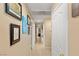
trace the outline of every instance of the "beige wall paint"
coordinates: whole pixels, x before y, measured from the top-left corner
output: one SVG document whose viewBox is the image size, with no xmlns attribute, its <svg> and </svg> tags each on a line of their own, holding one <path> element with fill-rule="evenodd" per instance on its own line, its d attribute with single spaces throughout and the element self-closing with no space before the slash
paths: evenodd
<svg viewBox="0 0 79 59">
<path fill-rule="evenodd" d="M 79 55 L 79 16 L 75 17 L 72 17 L 72 4 L 68 4 L 69 16 L 68 14 L 69 18 L 69 55 L 77 55 L 75 56 Z"/>
<path fill-rule="evenodd" d="M 45 37 L 45 48 L 51 49 L 51 32 L 52 34 L 51 30 L 52 32 L 51 23 L 51 17 L 46 17 L 43 25 Z"/>
<path fill-rule="evenodd" d="M 0 55 L 30 55 L 31 51 L 31 39 L 30 34 L 29 36 L 26 32 L 26 34 L 22 34 L 22 27 L 21 30 L 21 38 L 20 42 L 17 43 L 12 46 L 10 46 L 10 33 L 9 35 L 10 31 L 9 33 L 10 29 L 9 30 L 10 23 L 12 23 L 17 24 L 21 26 L 22 26 L 22 21 L 20 21 L 13 17 L 5 13 L 5 4 L 0 4 Z M 21 14 L 26 15 L 27 15 L 28 12 L 29 14 L 28 9 L 25 8 L 27 7 L 23 4 L 22 5 L 22 9 L 23 13 Z"/>
</svg>

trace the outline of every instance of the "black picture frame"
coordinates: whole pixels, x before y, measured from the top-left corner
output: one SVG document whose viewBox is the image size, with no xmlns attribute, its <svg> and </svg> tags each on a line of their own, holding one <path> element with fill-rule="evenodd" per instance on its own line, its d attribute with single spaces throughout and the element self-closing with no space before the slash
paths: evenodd
<svg viewBox="0 0 79 59">
<path fill-rule="evenodd" d="M 27 15 L 27 24 L 30 25 L 31 25 L 31 19 L 29 15 Z"/>
<path fill-rule="evenodd" d="M 74 17 L 79 16 L 79 3 L 72 3 L 72 17 Z"/>
<path fill-rule="evenodd" d="M 27 19 L 28 29 L 28 34 L 30 34 L 31 24 L 31 19 L 29 15 L 27 15 Z"/>
<path fill-rule="evenodd" d="M 11 46 L 16 43 L 20 41 L 20 25 L 12 24 L 11 22 L 10 27 L 10 46 Z M 18 39 L 14 39 L 15 34 L 14 29 L 15 28 L 19 29 L 18 30 Z"/>
<path fill-rule="evenodd" d="M 5 12 L 10 15 L 20 20 L 22 20 L 22 5 L 20 3 L 5 3 Z M 10 8 L 13 8 L 9 5 L 13 4 L 15 4 L 13 5 L 17 4 L 18 7 L 15 9 L 19 9 L 21 11 L 16 12 L 15 13 L 13 9 Z"/>
</svg>

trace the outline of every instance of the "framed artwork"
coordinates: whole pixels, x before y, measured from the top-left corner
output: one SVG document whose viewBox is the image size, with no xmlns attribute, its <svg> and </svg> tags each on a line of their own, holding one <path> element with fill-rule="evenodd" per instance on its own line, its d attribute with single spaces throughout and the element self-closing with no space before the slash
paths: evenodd
<svg viewBox="0 0 79 59">
<path fill-rule="evenodd" d="M 74 17 L 79 16 L 79 3 L 72 3 L 72 17 Z"/>
<path fill-rule="evenodd" d="M 31 25 L 31 19 L 29 15 L 27 15 L 28 20 L 27 24 L 30 25 Z"/>
<path fill-rule="evenodd" d="M 12 24 L 10 24 L 10 46 L 20 41 L 20 25 Z"/>
<path fill-rule="evenodd" d="M 28 26 L 27 22 L 28 22 L 27 16 L 22 16 L 22 33 L 27 33 L 28 31 Z"/>
<path fill-rule="evenodd" d="M 30 34 L 30 25 L 28 25 L 28 34 Z"/>
<path fill-rule="evenodd" d="M 20 3 L 6 3 L 5 5 L 5 9 L 6 13 L 7 13 L 12 16 L 20 20 L 22 19 L 22 7 Z"/>
<path fill-rule="evenodd" d="M 27 21 L 28 27 L 28 34 L 30 34 L 31 24 L 31 17 L 30 19 L 29 15 L 27 15 L 28 23 Z"/>
</svg>

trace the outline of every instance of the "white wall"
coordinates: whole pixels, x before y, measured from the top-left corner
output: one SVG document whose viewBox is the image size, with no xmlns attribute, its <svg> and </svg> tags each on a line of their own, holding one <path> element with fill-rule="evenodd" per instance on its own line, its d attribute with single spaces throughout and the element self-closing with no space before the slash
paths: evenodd
<svg viewBox="0 0 79 59">
<path fill-rule="evenodd" d="M 65 54 L 63 55 L 68 55 L 68 11 L 67 7 L 68 9 L 67 4 L 63 3 L 65 4 L 58 4 L 57 8 L 53 10 L 52 11 L 52 55 L 56 55 L 54 56 Z"/>
</svg>

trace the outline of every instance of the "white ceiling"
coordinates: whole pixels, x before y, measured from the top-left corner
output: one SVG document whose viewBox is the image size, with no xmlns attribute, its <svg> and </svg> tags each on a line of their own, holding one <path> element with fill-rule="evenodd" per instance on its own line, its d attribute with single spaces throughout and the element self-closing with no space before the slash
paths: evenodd
<svg viewBox="0 0 79 59">
<path fill-rule="evenodd" d="M 35 21 L 36 22 L 43 22 L 43 19 L 47 16 L 51 16 L 51 11 L 52 3 L 27 3 L 28 6 Z"/>
<path fill-rule="evenodd" d="M 51 3 L 28 3 L 28 5 L 32 12 L 33 11 L 50 11 L 51 7 Z"/>
</svg>

